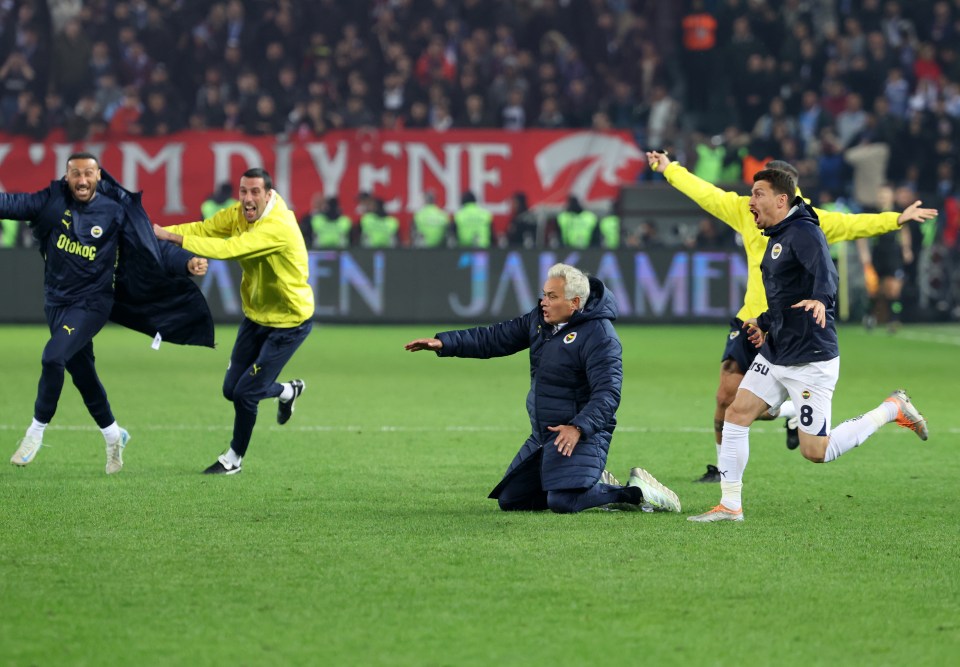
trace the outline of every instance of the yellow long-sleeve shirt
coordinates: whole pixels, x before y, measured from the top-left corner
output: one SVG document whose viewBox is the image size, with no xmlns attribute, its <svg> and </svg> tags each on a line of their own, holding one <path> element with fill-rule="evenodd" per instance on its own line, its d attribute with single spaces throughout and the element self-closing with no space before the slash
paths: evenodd
<svg viewBox="0 0 960 667">
<path fill-rule="evenodd" d="M 747 259 L 748 275 L 743 307 L 737 312 L 737 317 L 744 321 L 758 316 L 767 310 L 767 304 L 760 266 L 769 239 L 757 227 L 749 208 L 749 197 L 725 191 L 694 175 L 677 162 L 671 162 L 664 170 L 664 176 L 669 183 L 696 203 L 707 212 L 732 228 L 742 236 Z M 814 208 L 828 244 L 883 234 L 898 228 L 897 220 L 900 214 L 896 212 L 873 214 L 846 214 Z"/>
<path fill-rule="evenodd" d="M 294 214 L 274 190 L 271 202 L 260 219 L 252 223 L 246 221 L 239 202 L 205 220 L 166 227 L 169 232 L 183 235 L 183 247 L 196 255 L 212 259 L 237 259 L 242 269 L 241 291 L 242 308 L 246 317 L 257 324 L 279 328 L 292 328 L 311 318 L 314 312 L 313 292 L 308 283 L 308 258 L 305 243 Z"/>
</svg>

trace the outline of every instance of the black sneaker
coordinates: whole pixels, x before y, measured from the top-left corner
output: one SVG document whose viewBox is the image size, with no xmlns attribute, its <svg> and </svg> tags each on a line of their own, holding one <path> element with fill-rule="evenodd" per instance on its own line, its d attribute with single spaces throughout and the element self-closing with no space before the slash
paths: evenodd
<svg viewBox="0 0 960 667">
<path fill-rule="evenodd" d="M 296 379 L 289 382 L 293 386 L 294 395 L 289 401 L 278 400 L 277 422 L 281 425 L 285 424 L 290 418 L 294 410 L 294 405 L 296 400 L 303 392 L 305 388 L 305 384 L 302 380 Z"/>
<path fill-rule="evenodd" d="M 800 444 L 796 418 L 792 418 L 785 421 L 786 437 L 786 447 L 790 450 L 795 450 Z"/>
<path fill-rule="evenodd" d="M 203 471 L 203 474 L 214 474 L 231 475 L 240 473 L 242 469 L 241 464 L 233 465 L 226 461 L 222 455 L 216 462 Z"/>
<path fill-rule="evenodd" d="M 703 483 L 719 483 L 721 480 L 721 474 L 715 465 L 708 464 L 706 473 L 703 476 L 693 481 Z"/>
</svg>

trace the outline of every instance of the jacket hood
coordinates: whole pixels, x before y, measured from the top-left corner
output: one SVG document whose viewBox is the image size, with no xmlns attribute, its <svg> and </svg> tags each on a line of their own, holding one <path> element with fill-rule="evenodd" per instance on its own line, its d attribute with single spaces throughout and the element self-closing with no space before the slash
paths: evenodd
<svg viewBox="0 0 960 667">
<path fill-rule="evenodd" d="M 132 192 L 123 187 L 111 174 L 101 167 L 101 173 L 102 177 L 97 187 L 98 192 L 124 205 L 130 204 L 131 198 L 136 196 Z M 139 202 L 139 196 L 135 199 Z"/>
<path fill-rule="evenodd" d="M 798 195 L 792 202 L 792 206 L 797 208 L 793 212 L 780 222 L 770 228 L 763 230 L 762 234 L 769 237 L 777 235 L 798 219 L 805 218 L 819 227 L 819 220 L 812 207 L 808 204 Z"/>
<path fill-rule="evenodd" d="M 585 320 L 602 319 L 615 320 L 619 313 L 615 298 L 600 280 L 594 277 L 588 277 L 590 288 L 590 293 L 585 307 L 571 318 L 571 323 Z"/>
</svg>

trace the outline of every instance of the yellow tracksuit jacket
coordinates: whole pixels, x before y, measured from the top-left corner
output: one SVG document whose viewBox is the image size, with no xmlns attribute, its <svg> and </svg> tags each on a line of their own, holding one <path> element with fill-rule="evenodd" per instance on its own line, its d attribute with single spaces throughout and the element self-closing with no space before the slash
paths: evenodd
<svg viewBox="0 0 960 667">
<path fill-rule="evenodd" d="M 237 259 L 242 269 L 241 292 L 242 309 L 246 317 L 257 324 L 279 328 L 292 328 L 311 318 L 314 312 L 313 290 L 308 283 L 308 258 L 305 243 L 294 214 L 279 195 L 273 190 L 272 199 L 260 219 L 252 223 L 246 222 L 240 202 L 218 212 L 207 220 L 166 227 L 168 231 L 183 236 L 183 247 L 196 255 L 212 259 Z"/>
</svg>

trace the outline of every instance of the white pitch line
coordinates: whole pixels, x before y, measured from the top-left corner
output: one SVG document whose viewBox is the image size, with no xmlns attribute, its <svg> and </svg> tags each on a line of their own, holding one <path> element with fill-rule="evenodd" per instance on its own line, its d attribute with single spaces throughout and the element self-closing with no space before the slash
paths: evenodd
<svg viewBox="0 0 960 667">
<path fill-rule="evenodd" d="M 960 337 L 941 334 L 928 333 L 906 330 L 902 330 L 897 333 L 896 338 L 903 339 L 914 342 L 929 343 L 936 343 L 956 346 L 960 346 Z"/>
<path fill-rule="evenodd" d="M 355 433 L 359 432 L 374 433 L 521 433 L 525 431 L 521 422 L 515 427 L 451 425 L 442 427 L 380 425 L 335 425 L 267 426 L 267 430 L 305 433 L 311 432 L 330 433 Z M 137 431 L 212 432 L 232 432 L 232 424 L 219 425 L 157 424 L 140 424 L 133 426 Z M 618 426 L 615 433 L 652 434 L 688 433 L 693 434 L 713 434 L 713 430 L 705 427 L 642 427 Z M 96 431 L 95 425 L 86 425 L 58 424 L 47 426 L 49 431 Z M 761 434 L 784 432 L 781 426 L 764 427 L 754 425 L 750 432 Z M 935 428 L 934 435 L 941 434 L 956 435 L 960 434 L 960 426 Z M 0 424 L 0 431 L 22 431 L 24 425 Z"/>
</svg>

